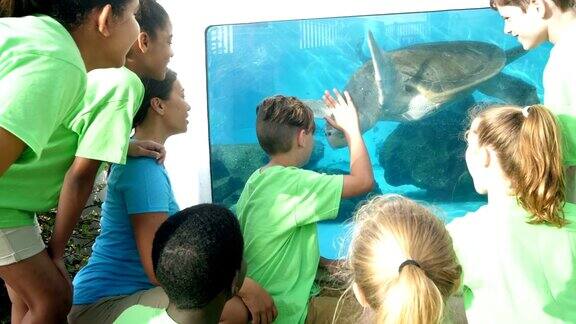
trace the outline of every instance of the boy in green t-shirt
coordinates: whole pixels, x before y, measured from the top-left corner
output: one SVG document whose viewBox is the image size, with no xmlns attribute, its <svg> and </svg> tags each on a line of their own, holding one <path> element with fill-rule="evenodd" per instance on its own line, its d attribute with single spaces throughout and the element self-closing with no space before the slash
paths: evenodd
<svg viewBox="0 0 576 324">
<path fill-rule="evenodd" d="M 337 216 L 341 199 L 370 192 L 374 182 L 371 163 L 359 129 L 357 112 L 348 93 L 344 93 L 345 98 L 335 91 L 336 99 L 326 92 L 324 99 L 328 107 L 326 121 L 344 133 L 350 150 L 350 175 L 327 175 L 300 169 L 309 160 L 314 144 L 313 137 L 315 126 L 312 110 L 295 97 L 277 96 L 265 99 L 257 108 L 257 134 L 260 145 L 270 157 L 270 162 L 253 173 L 246 184 L 237 205 L 238 216 L 246 244 L 244 252 L 248 267 L 248 276 L 259 283 L 272 295 L 278 310 L 278 316 L 275 322 L 291 324 L 310 322 L 317 323 L 332 320 L 335 302 L 309 298 L 318 292 L 313 286 L 320 259 L 316 223 L 323 220 L 332 219 Z"/>
<path fill-rule="evenodd" d="M 504 19 L 504 32 L 513 36 L 519 41 L 526 50 L 535 48 L 548 40 L 554 45 L 545 68 L 543 77 L 544 95 L 544 105 L 556 115 L 561 128 L 564 141 L 564 165 L 566 169 L 566 180 L 567 184 L 566 201 L 576 203 L 576 62 L 573 58 L 576 52 L 576 9 L 573 0 L 491 0 L 490 4 Z"/>
<path fill-rule="evenodd" d="M 245 274 L 245 264 L 243 260 L 243 240 L 238 222 L 233 213 L 226 208 L 211 204 L 202 204 L 182 210 L 167 219 L 156 232 L 153 243 L 152 255 L 154 271 L 159 282 L 168 296 L 169 302 L 167 309 L 158 309 L 137 305 L 131 307 L 124 311 L 114 323 L 120 324 L 173 323 L 218 324 L 225 302 L 236 294 L 242 285 Z"/>
</svg>

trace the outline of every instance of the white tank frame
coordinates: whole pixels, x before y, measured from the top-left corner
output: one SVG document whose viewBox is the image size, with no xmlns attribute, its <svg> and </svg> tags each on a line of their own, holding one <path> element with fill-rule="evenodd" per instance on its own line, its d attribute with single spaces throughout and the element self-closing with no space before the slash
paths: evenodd
<svg viewBox="0 0 576 324">
<path fill-rule="evenodd" d="M 283 2 L 266 0 L 252 0 L 234 1 L 212 0 L 199 2 L 186 0 L 158 0 L 170 14 L 173 24 L 174 35 L 173 44 L 175 54 L 169 66 L 175 70 L 186 91 L 187 100 L 192 108 L 189 114 L 189 128 L 187 133 L 172 137 L 166 144 L 168 152 L 166 166 L 170 175 L 175 196 L 181 207 L 184 207 L 203 202 L 212 202 L 210 177 L 206 69 L 206 31 L 208 27 L 216 25 L 299 19 L 372 15 L 396 13 L 423 12 L 458 9 L 487 8 L 490 0 L 450 0 L 434 1 L 412 0 L 357 0 L 352 3 L 340 2 L 329 3 L 319 0 L 292 0 Z"/>
</svg>

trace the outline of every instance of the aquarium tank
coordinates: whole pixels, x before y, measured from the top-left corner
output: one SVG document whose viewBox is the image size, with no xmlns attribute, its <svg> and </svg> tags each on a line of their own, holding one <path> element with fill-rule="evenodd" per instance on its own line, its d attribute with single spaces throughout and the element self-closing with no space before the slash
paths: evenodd
<svg viewBox="0 0 576 324">
<path fill-rule="evenodd" d="M 258 144 L 255 127 L 257 105 L 266 97 L 278 94 L 295 96 L 311 103 L 317 102 L 326 89 L 349 90 L 364 125 L 363 135 L 373 166 L 376 186 L 370 195 L 342 201 L 337 219 L 318 224 L 321 255 L 330 258 L 340 258 L 346 251 L 346 240 L 349 222 L 357 206 L 372 195 L 385 194 L 400 194 L 425 204 L 447 222 L 477 209 L 485 203 L 485 197 L 476 194 L 464 160 L 465 145 L 464 134 L 469 122 L 470 111 L 498 103 L 531 104 L 542 101 L 542 74 L 551 46 L 546 44 L 528 52 L 522 51 L 516 39 L 503 33 L 503 21 L 496 11 L 487 8 L 448 11 L 300 20 L 212 26 L 206 29 L 207 83 L 212 195 L 213 202 L 232 207 L 237 201 L 244 185 L 251 173 L 267 163 L 267 157 Z M 316 118 L 315 149 L 306 168 L 320 172 L 334 174 L 349 172 L 349 151 L 324 132 L 327 123 L 321 118 Z M 374 69 L 382 72 L 382 82 L 377 82 L 374 77 Z"/>
</svg>

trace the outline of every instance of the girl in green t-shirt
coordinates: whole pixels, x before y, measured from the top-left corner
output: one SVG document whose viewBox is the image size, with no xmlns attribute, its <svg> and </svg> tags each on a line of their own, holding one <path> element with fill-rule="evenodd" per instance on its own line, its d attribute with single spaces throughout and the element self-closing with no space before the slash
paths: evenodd
<svg viewBox="0 0 576 324">
<path fill-rule="evenodd" d="M 425 208 L 410 200 L 397 195 L 377 196 L 360 208 L 355 216 L 354 225 L 348 260 L 352 284 L 352 289 L 358 301 L 368 311 L 363 315 L 368 317 L 366 323 L 393 323 L 436 324 L 444 322 L 446 305 L 449 297 L 459 288 L 461 270 L 452 245 L 452 241 L 442 221 Z"/>
<path fill-rule="evenodd" d="M 515 196 L 518 201 L 531 215 L 527 221 L 534 224 L 548 224 L 560 228 L 567 224 L 562 209 L 565 202 L 565 180 L 563 172 L 561 138 L 556 119 L 548 109 L 540 105 L 521 107 L 509 106 L 496 106 L 480 112 L 473 120 L 466 134 L 467 145 L 466 156 L 467 167 L 473 179 L 476 191 L 481 194 L 488 194 L 488 204 L 492 203 L 490 198 Z"/>
<path fill-rule="evenodd" d="M 0 153 L 0 179 L 13 164 L 29 163 L 39 158 L 56 128 L 70 120 L 84 93 L 86 85 L 86 71 L 103 68 L 124 66 L 126 54 L 138 35 L 138 24 L 134 17 L 139 5 L 139 0 L 59 0 L 49 2 L 21 0 L 0 2 L 0 14 L 13 17 L 0 19 Z M 0 226 L 0 276 L 6 284 L 13 304 L 12 321 L 31 323 L 64 323 L 71 304 L 71 285 L 62 261 L 49 256 L 33 222 L 33 215 L 17 215 L 14 210 L 0 209 L 0 225 L 9 223 L 16 218 L 28 220 L 26 225 L 12 227 Z"/>
<path fill-rule="evenodd" d="M 488 196 L 488 203 L 477 211 L 454 220 L 448 226 L 463 273 L 462 285 L 467 318 L 472 323 L 557 323 L 576 322 L 576 287 L 574 283 L 576 267 L 576 206 L 565 201 L 565 180 L 561 133 L 555 117 L 548 109 L 540 105 L 523 107 L 513 106 L 497 106 L 486 109 L 474 116 L 466 136 L 467 141 L 466 162 L 477 192 Z"/>
</svg>

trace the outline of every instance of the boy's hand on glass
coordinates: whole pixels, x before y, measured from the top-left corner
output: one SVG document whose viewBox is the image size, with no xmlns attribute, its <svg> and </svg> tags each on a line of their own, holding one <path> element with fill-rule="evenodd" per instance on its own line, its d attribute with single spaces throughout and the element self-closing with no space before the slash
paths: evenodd
<svg viewBox="0 0 576 324">
<path fill-rule="evenodd" d="M 166 151 L 164 145 L 158 143 L 150 140 L 142 140 L 132 139 L 129 144 L 128 156 L 135 157 L 151 157 L 157 160 L 158 163 L 164 163 L 166 155 Z"/>
<path fill-rule="evenodd" d="M 264 289 L 255 281 L 247 277 L 246 277 L 238 295 L 242 300 L 248 309 L 252 317 L 252 324 L 270 324 L 275 320 L 278 314 L 276 307 L 272 298 L 265 289 Z"/>
<path fill-rule="evenodd" d="M 344 91 L 344 96 L 342 96 L 338 90 L 334 89 L 333 88 L 334 98 L 327 89 L 324 94 L 323 99 L 327 107 L 326 110 L 326 116 L 325 118 L 330 125 L 339 130 L 345 133 L 360 132 L 357 111 L 348 92 L 349 91 Z"/>
</svg>

